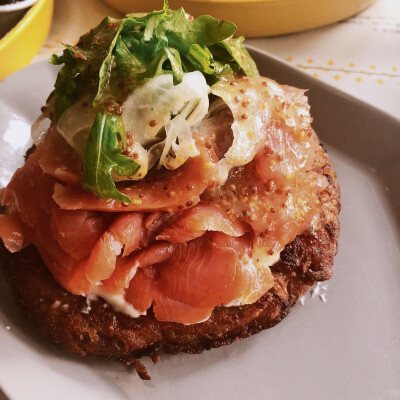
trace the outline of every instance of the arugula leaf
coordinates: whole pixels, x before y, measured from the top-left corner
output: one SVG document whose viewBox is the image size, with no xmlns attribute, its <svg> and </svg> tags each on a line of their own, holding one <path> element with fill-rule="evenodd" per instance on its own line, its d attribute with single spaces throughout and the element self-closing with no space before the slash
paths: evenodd
<svg viewBox="0 0 400 400">
<path fill-rule="evenodd" d="M 136 27 L 143 28 L 145 28 L 149 19 L 158 14 L 166 16 L 171 14 L 173 12 L 170 10 L 157 10 L 159 11 L 154 11 L 148 14 L 142 13 L 131 13 L 126 15 L 126 19 L 127 18 L 134 22 Z"/>
<path fill-rule="evenodd" d="M 108 48 L 106 56 L 100 66 L 99 71 L 99 81 L 96 94 L 93 100 L 94 105 L 100 98 L 104 89 L 108 85 L 111 73 L 111 69 L 113 56 L 113 51 L 120 33 L 124 25 L 124 20 L 119 24 L 119 20 L 115 20 L 114 25 L 118 26 L 118 30 L 110 35 L 102 37 L 102 39 L 106 38 L 107 42 L 112 38 L 111 43 L 107 44 Z M 101 24 L 106 24 L 106 26 L 112 25 L 114 20 L 108 16 Z"/>
<path fill-rule="evenodd" d="M 236 25 L 228 21 L 220 21 L 210 16 L 205 15 L 189 20 L 186 17 L 184 9 L 180 8 L 172 14 L 170 20 L 164 20 L 155 30 L 156 35 L 160 36 L 165 35 L 168 39 L 170 45 L 174 46 L 190 48 L 191 44 L 196 44 L 208 46 L 225 39 L 231 36 L 236 30 Z"/>
<path fill-rule="evenodd" d="M 138 170 L 140 166 L 132 160 L 126 157 L 122 154 L 122 150 L 118 147 L 118 135 L 122 136 L 120 140 L 124 143 L 125 131 L 121 116 L 110 115 L 99 112 L 91 129 L 84 153 L 83 158 L 83 165 L 84 173 L 82 183 L 84 188 L 99 197 L 108 198 L 113 198 L 122 202 L 131 203 L 131 199 L 124 194 L 118 191 L 112 178 L 113 172 L 121 176 L 130 176 L 135 174 Z"/>
<path fill-rule="evenodd" d="M 220 75 L 225 70 L 229 68 L 229 65 L 225 64 L 225 65 L 218 62 L 215 62 L 212 54 L 207 47 L 203 45 L 193 44 L 190 48 L 189 53 L 185 56 L 191 63 L 194 67 L 195 70 L 199 70 L 208 75 Z M 210 78 L 206 77 L 209 83 Z"/>
<path fill-rule="evenodd" d="M 159 26 L 159 24 L 165 20 L 165 15 L 161 14 L 155 14 L 150 16 L 147 20 L 147 21 L 143 35 L 143 40 L 146 42 L 150 40 L 153 37 L 155 29 Z"/>
<path fill-rule="evenodd" d="M 98 26 L 82 36 L 77 45 L 73 46 L 65 45 L 65 49 L 62 53 L 50 56 L 49 62 L 56 65 L 65 64 L 59 72 L 56 80 L 54 93 L 55 105 L 55 116 L 57 121 L 63 112 L 78 100 L 87 97 L 93 98 L 93 93 L 98 95 L 107 84 L 107 72 L 109 64 L 105 60 L 108 56 L 109 49 L 115 39 L 120 24 L 118 20 L 106 17 Z"/>
<path fill-rule="evenodd" d="M 79 92 L 78 86 L 81 75 L 79 70 L 76 66 L 76 60 L 68 47 L 62 54 L 55 54 L 50 57 L 49 62 L 54 65 L 59 65 L 63 63 L 65 64 L 59 71 L 55 84 L 54 97 L 55 117 L 57 122 L 63 112 L 71 106 L 77 101 Z"/>
<path fill-rule="evenodd" d="M 165 9 L 164 5 L 164 12 L 158 11 L 139 17 L 134 14 L 130 14 L 121 22 L 124 26 L 121 31 L 121 37 L 128 50 L 147 67 L 146 73 L 138 73 L 139 80 L 152 77 L 162 73 L 170 73 L 168 69 L 159 68 L 160 60 L 164 58 L 163 63 L 168 57 L 174 74 L 174 82 L 178 84 L 181 80 L 177 74 L 179 70 L 199 70 L 208 75 L 217 75 L 227 68 L 214 61 L 213 56 L 206 46 L 225 39 L 234 33 L 236 26 L 230 22 L 217 20 L 209 16 L 202 16 L 192 20 L 188 20 L 182 8 L 175 12 Z M 192 67 L 176 56 L 171 58 L 171 49 L 175 49 L 188 60 Z M 180 62 L 180 67 L 173 61 Z M 168 47 L 170 50 L 161 50 Z"/>
<path fill-rule="evenodd" d="M 116 43 L 114 53 L 115 51 L 115 68 L 119 78 L 123 81 L 126 80 L 130 80 L 137 74 L 146 71 L 146 68 L 143 64 L 134 54 L 130 52 L 127 46 L 123 40 L 121 36 L 119 36 Z"/>
<path fill-rule="evenodd" d="M 243 36 L 236 38 L 230 38 L 226 40 L 219 42 L 210 49 L 213 54 L 216 55 L 216 46 L 223 48 L 231 57 L 235 61 L 239 67 L 245 74 L 247 76 L 251 77 L 260 75 L 259 74 L 257 67 L 254 61 L 251 57 L 246 49 L 242 44 L 244 40 Z"/>
<path fill-rule="evenodd" d="M 172 73 L 173 79 L 174 84 L 178 84 L 182 82 L 184 70 L 183 69 L 180 54 L 175 48 L 164 47 L 158 52 L 153 60 L 148 67 L 145 73 L 141 74 L 137 74 L 139 79 L 143 79 L 156 76 L 167 73 Z M 170 69 L 164 69 L 164 63 L 169 60 L 169 65 Z"/>
<path fill-rule="evenodd" d="M 62 43 L 62 44 L 75 59 L 81 59 L 86 60 L 86 58 L 84 54 L 80 52 L 78 48 L 75 47 L 64 43 Z"/>
<path fill-rule="evenodd" d="M 144 42 L 141 37 L 136 37 L 135 33 L 130 33 L 126 34 L 122 33 L 121 36 L 122 40 L 131 53 L 141 61 L 143 65 L 148 66 L 152 61 L 157 53 L 163 48 L 168 46 L 168 41 L 164 38 L 151 38 L 149 42 Z"/>
</svg>

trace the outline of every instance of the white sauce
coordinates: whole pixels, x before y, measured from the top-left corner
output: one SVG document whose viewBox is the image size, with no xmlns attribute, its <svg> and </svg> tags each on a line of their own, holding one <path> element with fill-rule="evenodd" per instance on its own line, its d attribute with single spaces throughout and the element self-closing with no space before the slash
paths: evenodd
<svg viewBox="0 0 400 400">
<path fill-rule="evenodd" d="M 252 256 L 254 264 L 258 269 L 262 269 L 273 265 L 280 260 L 280 251 L 276 251 L 271 255 L 267 254 L 265 250 L 265 247 L 260 247 L 254 246 L 252 250 Z"/>
<path fill-rule="evenodd" d="M 128 315 L 133 318 L 136 318 L 142 315 L 146 315 L 146 311 L 142 312 L 137 310 L 129 303 L 125 299 L 123 295 L 111 294 L 107 292 L 99 286 L 90 294 L 86 296 L 89 298 L 87 299 L 94 300 L 98 297 L 102 298 L 109 304 L 113 307 L 116 312 L 120 312 L 124 314 Z"/>
</svg>

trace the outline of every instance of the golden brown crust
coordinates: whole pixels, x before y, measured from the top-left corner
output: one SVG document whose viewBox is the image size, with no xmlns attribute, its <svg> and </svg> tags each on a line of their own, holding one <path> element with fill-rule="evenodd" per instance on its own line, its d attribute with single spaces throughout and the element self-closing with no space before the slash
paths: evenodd
<svg viewBox="0 0 400 400">
<path fill-rule="evenodd" d="M 315 162 L 315 170 L 326 176 L 329 182 L 328 188 L 321 194 L 322 212 L 309 229 L 286 246 L 281 254 L 281 259 L 271 269 L 274 276 L 274 287 L 254 304 L 237 307 L 217 307 L 208 321 L 199 324 L 189 325 L 157 321 L 150 310 L 149 315 L 134 319 L 126 315 L 116 312 L 101 299 L 87 303 L 84 297 L 71 294 L 59 286 L 48 271 L 36 250 L 31 246 L 14 255 L 2 250 L 2 264 L 5 275 L 15 297 L 29 319 L 45 334 L 71 352 L 82 356 L 91 355 L 117 360 L 140 369 L 137 358 L 162 350 L 171 353 L 181 352 L 198 353 L 211 348 L 229 344 L 277 324 L 287 315 L 299 296 L 303 294 L 317 281 L 321 281 L 331 278 L 333 259 L 337 251 L 337 242 L 339 231 L 339 189 L 335 173 L 322 147 Z M 139 371 L 146 379 L 146 371 Z"/>
</svg>

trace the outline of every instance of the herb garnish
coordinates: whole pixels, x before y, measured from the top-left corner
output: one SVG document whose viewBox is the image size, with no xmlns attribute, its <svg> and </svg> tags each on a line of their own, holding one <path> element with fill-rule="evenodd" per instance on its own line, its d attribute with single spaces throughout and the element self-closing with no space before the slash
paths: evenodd
<svg viewBox="0 0 400 400">
<path fill-rule="evenodd" d="M 172 74 L 174 85 L 181 83 L 185 72 L 200 71 L 211 86 L 225 73 L 233 72 L 251 76 L 259 75 L 255 64 L 242 44 L 243 38 L 231 38 L 237 27 L 231 22 L 217 20 L 208 15 L 189 19 L 182 8 L 172 12 L 168 7 L 168 2 L 164 0 L 164 9 L 146 14 L 129 14 L 120 20 L 107 17 L 99 25 L 83 36 L 75 46 L 65 45 L 65 49 L 62 53 L 52 56 L 49 61 L 53 64 L 64 64 L 58 74 L 53 93 L 56 122 L 69 107 L 80 101 L 85 101 L 99 113 L 91 129 L 83 156 L 83 187 L 100 197 L 112 198 L 129 203 L 130 199 L 118 191 L 112 179 L 112 172 L 122 176 L 131 176 L 139 169 L 139 165 L 122 154 L 126 135 L 121 116 L 110 114 L 106 107 L 109 99 L 121 104 L 133 89 L 148 79 L 163 74 Z"/>
</svg>

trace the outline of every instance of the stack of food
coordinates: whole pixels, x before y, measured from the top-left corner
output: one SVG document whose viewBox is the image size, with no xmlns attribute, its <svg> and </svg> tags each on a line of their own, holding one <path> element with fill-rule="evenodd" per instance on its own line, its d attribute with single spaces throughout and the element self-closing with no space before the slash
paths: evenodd
<svg viewBox="0 0 400 400">
<path fill-rule="evenodd" d="M 28 316 L 41 331 L 75 354 L 100 356 L 136 365 L 143 377 L 137 358 L 160 351 L 194 353 L 227 344 L 279 323 L 309 286 L 331 277 L 333 259 L 337 249 L 339 194 L 335 173 L 312 128 L 309 107 L 303 90 L 281 85 L 258 74 L 257 67 L 242 44 L 243 38 L 232 38 L 236 25 L 204 15 L 193 19 L 181 9 L 172 12 L 165 3 L 164 9 L 144 15 L 130 14 L 121 20 L 107 18 L 73 45 L 49 59 L 52 64 L 62 64 L 54 88 L 31 130 L 36 146 L 1 194 L 4 215 L 0 215 L 0 236 L 9 252 L 3 251 L 3 267 L 14 294 Z"/>
</svg>

